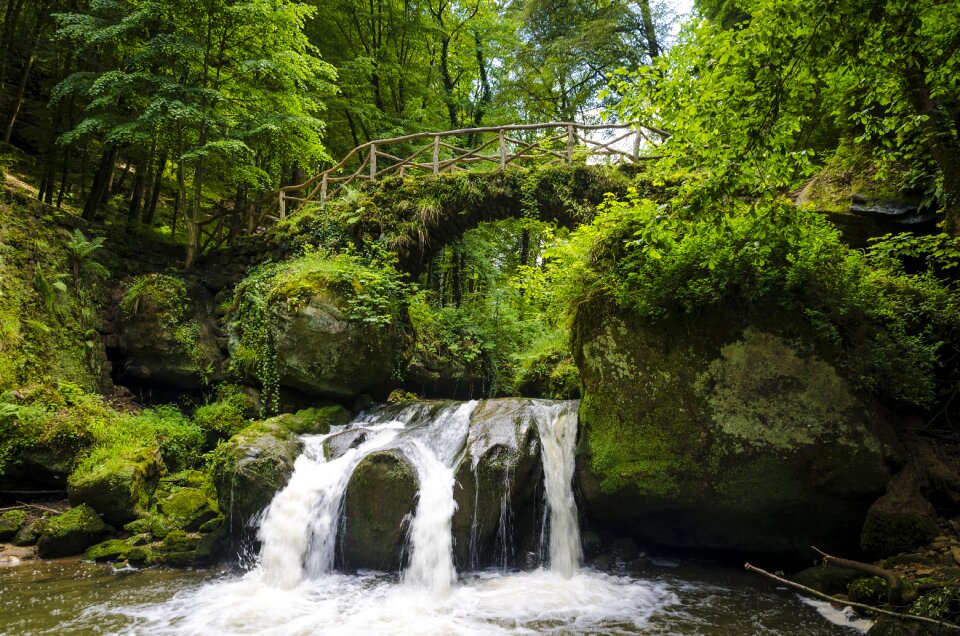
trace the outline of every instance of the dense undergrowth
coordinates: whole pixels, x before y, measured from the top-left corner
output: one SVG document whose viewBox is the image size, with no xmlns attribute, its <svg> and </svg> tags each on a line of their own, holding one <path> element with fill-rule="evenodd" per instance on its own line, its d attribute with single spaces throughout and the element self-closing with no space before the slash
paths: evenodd
<svg viewBox="0 0 960 636">
<path fill-rule="evenodd" d="M 643 319 L 666 320 L 678 313 L 706 313 L 721 307 L 761 308 L 771 302 L 804 317 L 822 341 L 845 353 L 836 361 L 857 386 L 895 400 L 930 408 L 957 382 L 946 362 L 953 359 L 960 344 L 960 292 L 949 268 L 959 253 L 955 239 L 926 237 L 877 241 L 868 251 L 849 249 L 838 231 L 819 211 L 796 206 L 786 199 L 752 202 L 732 200 L 726 208 L 694 211 L 645 199 L 634 190 L 625 200 L 611 198 L 602 207 L 596 220 L 574 232 L 569 242 L 553 253 L 555 259 L 545 275 L 559 296 L 573 309 L 601 297 Z M 930 256 L 921 268 L 908 272 L 904 263 L 922 252 Z"/>
</svg>

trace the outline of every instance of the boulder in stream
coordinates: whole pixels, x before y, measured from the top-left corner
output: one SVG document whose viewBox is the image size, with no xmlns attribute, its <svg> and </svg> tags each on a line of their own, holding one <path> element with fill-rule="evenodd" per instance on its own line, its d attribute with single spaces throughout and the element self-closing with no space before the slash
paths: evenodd
<svg viewBox="0 0 960 636">
<path fill-rule="evenodd" d="M 217 448 L 212 464 L 212 476 L 216 489 L 219 508 L 226 517 L 230 533 L 237 538 L 248 528 L 252 519 L 268 506 L 275 494 L 286 485 L 293 471 L 293 465 L 303 446 L 297 437 L 277 421 L 268 420 L 252 424 Z"/>
<path fill-rule="evenodd" d="M 37 544 L 38 555 L 42 558 L 53 558 L 74 555 L 82 552 L 101 538 L 108 528 L 93 508 L 86 504 L 82 504 L 63 513 L 50 518 L 46 524 Z"/>
<path fill-rule="evenodd" d="M 514 555 L 510 554 L 516 538 L 530 534 L 536 522 L 536 499 L 543 480 L 540 443 L 536 423 L 538 403 L 529 399 L 496 399 L 481 401 L 471 415 L 465 453 L 457 470 L 454 494 L 457 507 L 453 520 L 455 558 L 460 568 L 473 568 L 494 563 L 506 566 Z"/>
<path fill-rule="evenodd" d="M 151 497 L 162 474 L 166 471 L 158 448 L 143 448 L 124 456 L 112 457 L 109 461 L 90 466 L 82 466 L 72 473 L 68 480 L 68 493 L 71 505 L 89 504 L 110 523 L 119 526 L 136 518 L 147 511 Z"/>
<path fill-rule="evenodd" d="M 722 311 L 699 315 L 675 315 L 668 321 L 645 321 L 608 309 L 581 312 L 576 323 L 574 349 L 584 384 L 577 473 L 587 514 L 612 531 L 626 531 L 641 543 L 716 551 L 748 551 L 807 557 L 812 544 L 839 554 L 855 551 L 868 506 L 883 492 L 892 468 L 903 462 L 884 409 L 868 397 L 855 392 L 830 361 L 830 352 L 796 314 L 774 307 L 762 312 Z"/>
<path fill-rule="evenodd" d="M 392 450 L 372 452 L 359 463 L 350 478 L 345 495 L 344 506 L 345 519 L 342 539 L 343 553 L 348 566 L 352 568 L 397 571 L 401 566 L 400 558 L 406 536 L 406 518 L 414 512 L 419 485 L 415 470 L 400 452 Z"/>
</svg>

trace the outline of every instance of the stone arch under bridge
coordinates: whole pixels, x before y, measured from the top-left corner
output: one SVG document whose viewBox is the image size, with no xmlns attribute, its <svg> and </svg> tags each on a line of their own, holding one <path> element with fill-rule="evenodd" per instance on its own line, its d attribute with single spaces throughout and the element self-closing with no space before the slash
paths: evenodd
<svg viewBox="0 0 960 636">
<path fill-rule="evenodd" d="M 592 220 L 597 205 L 604 200 L 606 193 L 624 195 L 639 167 L 623 165 L 591 165 L 581 164 L 548 166 L 527 170 L 484 172 L 467 172 L 429 176 L 384 179 L 371 187 L 362 198 L 342 198 L 303 214 L 304 219 L 331 214 L 353 219 L 350 231 L 357 244 L 373 239 L 380 239 L 396 252 L 401 268 L 414 276 L 420 274 L 443 247 L 484 222 L 527 217 L 571 228 Z M 295 226 L 300 222 L 294 214 L 290 220 Z M 310 231 L 305 227 L 294 231 Z"/>
</svg>

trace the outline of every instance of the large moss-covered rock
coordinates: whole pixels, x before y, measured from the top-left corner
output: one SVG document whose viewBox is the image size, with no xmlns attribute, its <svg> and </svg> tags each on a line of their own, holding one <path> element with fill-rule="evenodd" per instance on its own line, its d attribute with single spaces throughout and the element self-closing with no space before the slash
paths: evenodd
<svg viewBox="0 0 960 636">
<path fill-rule="evenodd" d="M 78 554 L 99 540 L 106 531 L 106 526 L 93 508 L 86 504 L 82 504 L 54 517 L 50 518 L 46 524 L 37 544 L 38 555 L 42 558 L 53 558 Z"/>
<path fill-rule="evenodd" d="M 332 290 L 320 288 L 304 301 L 296 303 L 278 303 L 272 306 L 269 322 L 276 355 L 279 384 L 312 395 L 340 398 L 366 393 L 383 391 L 392 384 L 396 369 L 404 369 L 410 357 L 412 341 L 403 323 L 396 319 L 387 325 L 366 323 L 352 318 L 343 296 Z"/>
<path fill-rule="evenodd" d="M 511 560 L 516 551 L 515 540 L 529 535 L 536 523 L 536 491 L 542 480 L 540 444 L 535 421 L 540 404 L 528 399 L 499 399 L 482 401 L 471 415 L 467 439 L 467 449 L 457 471 L 454 495 L 457 506 L 452 523 L 456 561 L 460 569 L 475 568 L 495 563 L 502 566 L 514 565 Z"/>
<path fill-rule="evenodd" d="M 249 526 L 250 521 L 268 505 L 276 493 L 286 485 L 293 471 L 293 466 L 303 447 L 297 436 L 277 422 L 269 420 L 252 424 L 217 448 L 212 464 L 212 477 L 217 493 L 218 506 L 225 516 L 231 533 L 239 537 Z"/>
<path fill-rule="evenodd" d="M 10 510 L 0 514 L 0 542 L 7 541 L 16 536 L 18 532 L 26 522 L 27 518 L 26 513 L 22 510 Z"/>
<path fill-rule="evenodd" d="M 214 503 L 210 502 L 204 492 L 196 488 L 181 488 L 157 502 L 158 511 L 166 517 L 174 528 L 186 531 L 196 531 L 205 523 L 217 517 L 218 513 Z"/>
<path fill-rule="evenodd" d="M 118 298 L 120 306 L 119 335 L 115 344 L 123 363 L 119 372 L 120 378 L 157 385 L 188 389 L 199 389 L 221 378 L 224 361 L 218 342 L 213 300 L 202 286 L 188 283 L 178 277 L 162 274 L 150 274 L 132 279 Z"/>
<path fill-rule="evenodd" d="M 404 518 L 415 510 L 418 487 L 418 480 L 414 470 L 405 458 L 396 451 L 378 451 L 369 455 L 360 462 L 351 476 L 345 495 L 344 508 L 345 520 L 342 538 L 343 554 L 349 567 L 356 568 L 395 571 L 401 568 L 400 558 L 405 539 L 405 529 Z"/>
<path fill-rule="evenodd" d="M 134 564 L 150 564 L 155 562 L 151 548 L 143 543 L 140 537 L 134 537 L 129 539 L 111 539 L 89 547 L 84 553 L 84 560 L 101 562 L 108 561 L 128 561 Z"/>
<path fill-rule="evenodd" d="M 677 547 L 808 555 L 812 544 L 841 553 L 855 550 L 866 510 L 890 480 L 889 464 L 900 461 L 895 439 L 879 406 L 853 391 L 829 360 L 834 351 L 821 345 L 800 319 L 781 309 L 717 312 L 650 323 L 596 306 L 579 314 L 575 328 L 575 353 L 583 382 L 578 472 L 588 514 L 602 523 L 626 530 L 639 540 Z"/>
<path fill-rule="evenodd" d="M 923 494 L 928 487 L 926 477 L 912 461 L 889 482 L 886 493 L 870 506 L 861 533 L 861 547 L 867 553 L 876 556 L 893 555 L 923 546 L 939 534 L 936 511 Z"/>
<path fill-rule="evenodd" d="M 144 448 L 125 456 L 118 456 L 98 465 L 80 467 L 68 478 L 68 495 L 72 505 L 88 504 L 100 513 L 110 523 L 118 526 L 133 520 L 148 510 L 151 496 L 162 473 L 166 470 L 158 448 Z"/>
</svg>

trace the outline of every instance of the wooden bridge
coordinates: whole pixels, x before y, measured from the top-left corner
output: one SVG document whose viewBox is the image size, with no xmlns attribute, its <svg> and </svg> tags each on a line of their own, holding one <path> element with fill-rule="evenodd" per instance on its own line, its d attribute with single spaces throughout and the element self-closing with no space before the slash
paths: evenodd
<svg viewBox="0 0 960 636">
<path fill-rule="evenodd" d="M 656 147 L 671 135 L 658 128 L 638 123 L 590 125 L 566 122 L 551 122 L 542 124 L 510 125 L 413 134 L 387 139 L 374 140 L 354 148 L 340 163 L 300 184 L 282 187 L 278 192 L 279 218 L 285 218 L 288 203 L 325 202 L 335 197 L 355 182 L 372 182 L 389 175 L 438 174 L 489 167 L 493 170 L 506 170 L 513 166 L 545 165 L 590 160 L 634 163 L 657 158 Z"/>
</svg>

